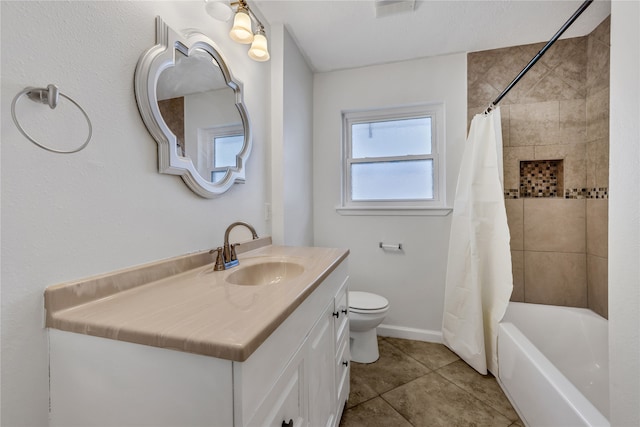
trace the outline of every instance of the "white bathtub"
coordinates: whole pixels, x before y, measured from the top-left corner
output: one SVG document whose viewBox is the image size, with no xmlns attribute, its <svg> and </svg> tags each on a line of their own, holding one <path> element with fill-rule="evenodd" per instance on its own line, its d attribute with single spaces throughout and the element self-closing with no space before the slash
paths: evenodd
<svg viewBox="0 0 640 427">
<path fill-rule="evenodd" d="M 608 321 L 587 309 L 573 308 L 511 302 L 499 327 L 498 338 L 498 353 L 499 367 L 498 382 L 526 425 L 532 427 L 609 426 L 608 341 Z"/>
</svg>

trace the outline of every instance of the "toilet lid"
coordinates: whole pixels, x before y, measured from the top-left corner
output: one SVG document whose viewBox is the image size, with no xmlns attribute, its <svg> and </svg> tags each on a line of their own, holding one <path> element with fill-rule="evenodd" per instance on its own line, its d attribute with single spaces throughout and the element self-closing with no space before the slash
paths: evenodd
<svg viewBox="0 0 640 427">
<path fill-rule="evenodd" d="M 387 299 L 379 295 L 367 292 L 353 291 L 349 291 L 349 307 L 354 309 L 361 310 L 377 310 L 382 309 L 387 307 L 389 303 Z"/>
</svg>

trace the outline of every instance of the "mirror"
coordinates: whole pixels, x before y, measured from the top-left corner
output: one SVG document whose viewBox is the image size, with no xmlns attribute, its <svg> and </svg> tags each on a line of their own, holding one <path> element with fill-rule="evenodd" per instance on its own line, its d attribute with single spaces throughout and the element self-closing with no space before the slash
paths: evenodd
<svg viewBox="0 0 640 427">
<path fill-rule="evenodd" d="M 156 21 L 156 45 L 142 54 L 136 68 L 135 83 L 136 100 L 145 125 L 158 144 L 159 172 L 180 175 L 190 188 L 200 196 L 210 198 L 224 194 L 235 182 L 245 182 L 245 164 L 251 149 L 251 138 L 247 112 L 243 104 L 241 83 L 234 79 L 226 63 L 211 40 L 201 33 L 191 32 L 182 37 L 169 27 L 158 17 Z"/>
</svg>

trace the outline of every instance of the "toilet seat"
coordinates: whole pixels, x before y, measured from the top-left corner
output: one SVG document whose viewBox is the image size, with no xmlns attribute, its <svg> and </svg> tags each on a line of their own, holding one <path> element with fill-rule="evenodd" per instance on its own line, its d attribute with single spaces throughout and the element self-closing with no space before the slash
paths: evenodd
<svg viewBox="0 0 640 427">
<path fill-rule="evenodd" d="M 379 295 L 367 292 L 353 291 L 349 291 L 349 311 L 356 313 L 372 313 L 370 314 L 386 311 L 388 308 L 389 303 L 387 299 Z"/>
</svg>

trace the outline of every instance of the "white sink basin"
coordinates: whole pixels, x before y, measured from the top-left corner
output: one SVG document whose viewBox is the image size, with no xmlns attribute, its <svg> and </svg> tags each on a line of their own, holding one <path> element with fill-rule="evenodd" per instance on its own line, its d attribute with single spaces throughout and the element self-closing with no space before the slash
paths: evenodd
<svg viewBox="0 0 640 427">
<path fill-rule="evenodd" d="M 266 261 L 260 263 L 244 266 L 240 265 L 237 270 L 227 276 L 226 281 L 235 285 L 252 286 L 257 286 L 269 284 L 275 284 L 287 281 L 296 277 L 303 273 L 304 269 L 303 265 L 288 261 Z"/>
</svg>

